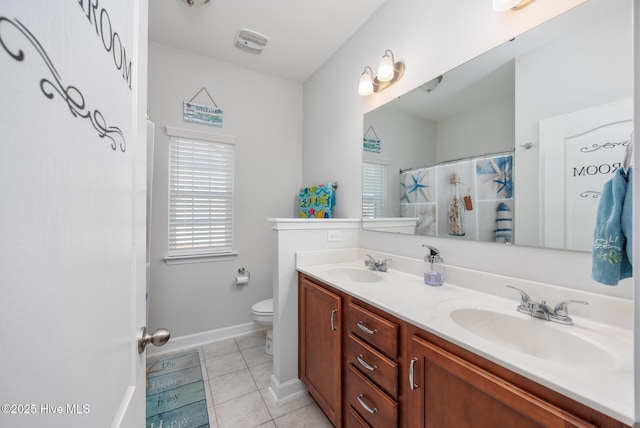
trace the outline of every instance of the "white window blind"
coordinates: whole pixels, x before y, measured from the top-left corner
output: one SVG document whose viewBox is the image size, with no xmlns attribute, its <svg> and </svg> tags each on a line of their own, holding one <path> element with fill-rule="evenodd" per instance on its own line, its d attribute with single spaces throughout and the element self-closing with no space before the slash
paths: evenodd
<svg viewBox="0 0 640 428">
<path fill-rule="evenodd" d="M 234 145 L 223 143 L 198 140 L 178 137 L 170 139 L 169 151 L 169 257 L 229 254 L 233 252 L 233 201 L 234 179 Z"/>
<path fill-rule="evenodd" d="M 362 183 L 363 188 L 362 197 L 362 218 L 375 218 L 386 217 L 387 204 L 386 187 L 387 178 L 386 177 L 386 165 L 378 163 L 363 162 Z"/>
</svg>

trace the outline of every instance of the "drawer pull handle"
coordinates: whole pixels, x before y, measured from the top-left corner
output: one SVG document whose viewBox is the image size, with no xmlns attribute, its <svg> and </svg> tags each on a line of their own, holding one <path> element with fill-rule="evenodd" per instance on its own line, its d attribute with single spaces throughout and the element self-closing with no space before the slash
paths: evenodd
<svg viewBox="0 0 640 428">
<path fill-rule="evenodd" d="M 361 321 L 360 320 L 357 324 L 358 327 L 364 332 L 368 334 L 374 334 L 377 332 L 377 328 L 372 330 L 365 326 L 363 322 Z"/>
<path fill-rule="evenodd" d="M 378 367 L 375 365 L 372 366 L 367 363 L 364 359 L 363 355 L 361 353 L 360 355 L 356 357 L 358 362 L 365 368 L 368 370 L 373 371 L 377 370 Z"/>
<path fill-rule="evenodd" d="M 338 329 L 335 326 L 335 314 L 337 313 L 337 309 L 335 309 L 331 311 L 331 320 L 330 318 L 331 324 L 331 331 L 334 331 Z"/>
<path fill-rule="evenodd" d="M 374 407 L 373 409 L 366 405 L 362 399 L 364 398 L 363 394 L 361 394 L 357 396 L 357 399 L 361 406 L 368 412 L 372 414 L 373 414 L 377 413 L 378 409 Z"/>
<path fill-rule="evenodd" d="M 410 360 L 409 374 L 409 378 L 410 386 L 411 390 L 414 390 L 418 388 L 418 385 L 414 383 L 414 366 L 415 364 L 418 360 L 418 358 L 414 358 Z"/>
</svg>

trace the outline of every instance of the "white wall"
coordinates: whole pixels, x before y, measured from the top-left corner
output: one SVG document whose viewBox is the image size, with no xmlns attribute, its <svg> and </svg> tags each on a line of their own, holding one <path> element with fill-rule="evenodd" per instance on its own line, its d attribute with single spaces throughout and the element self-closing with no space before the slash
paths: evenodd
<svg viewBox="0 0 640 428">
<path fill-rule="evenodd" d="M 534 2 L 522 10 L 499 13 L 493 11 L 490 3 L 471 0 L 448 2 L 433 0 L 388 0 L 333 57 L 304 84 L 304 116 L 303 181 L 314 180 L 327 175 L 340 179 L 342 198 L 335 210 L 340 217 L 359 217 L 361 201 L 361 142 L 364 113 L 382 104 L 499 44 L 583 2 L 579 0 L 556 2 Z M 490 243 L 461 242 L 444 239 L 397 235 L 375 232 L 361 232 L 361 246 L 413 257 L 423 257 L 421 243 L 429 242 L 440 248 L 447 263 L 544 282 L 614 295 L 631 296 L 631 281 L 626 279 L 619 287 L 604 287 L 591 280 L 591 254 L 501 245 Z M 383 92 L 362 98 L 357 92 L 357 82 L 364 65 L 375 65 L 384 50 L 391 48 L 397 60 L 402 60 L 407 65 L 403 79 Z M 604 0 L 589 0 L 598 4 Z"/>
<path fill-rule="evenodd" d="M 272 219 L 273 236 L 272 248 L 276 264 L 273 274 L 274 296 L 274 313 L 273 344 L 274 356 L 273 373 L 270 384 L 270 388 L 275 398 L 285 401 L 301 393 L 306 393 L 306 388 L 298 378 L 298 291 L 296 265 L 296 252 L 303 251 L 332 250 L 353 248 L 357 247 L 360 224 L 359 219 L 299 219 Z M 328 241 L 327 236 L 329 231 L 339 233 L 342 238 L 338 241 Z"/>
<path fill-rule="evenodd" d="M 149 48 L 148 103 L 150 119 L 156 123 L 151 244 L 151 279 L 149 323 L 151 328 L 168 327 L 175 337 L 251 322 L 250 309 L 255 302 L 272 296 L 272 237 L 268 217 L 293 217 L 302 175 L 300 160 L 302 156 L 302 85 L 151 42 Z M 168 138 L 163 127 L 168 125 L 220 134 L 236 136 L 235 213 L 235 246 L 239 255 L 235 260 L 167 266 L 163 260 L 167 253 Z M 218 106 L 224 109 L 224 122 L 221 128 L 184 123 L 182 119 L 182 102 L 190 100 L 202 86 L 207 88 Z M 249 284 L 242 287 L 235 286 L 234 278 L 240 266 L 252 272 Z M 193 101 L 211 104 L 206 94 Z"/>
<path fill-rule="evenodd" d="M 436 122 L 436 129 L 437 149 L 436 147 L 437 162 L 469 157 L 470 156 L 481 156 L 485 154 L 505 151 L 513 148 L 514 124 L 514 100 L 511 96 L 492 101 L 479 108 L 465 112 L 455 117 Z"/>
</svg>

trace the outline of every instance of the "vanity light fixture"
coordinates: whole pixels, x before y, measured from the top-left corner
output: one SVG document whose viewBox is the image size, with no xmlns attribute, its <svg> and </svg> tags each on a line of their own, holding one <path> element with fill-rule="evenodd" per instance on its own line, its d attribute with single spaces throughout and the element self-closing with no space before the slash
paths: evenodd
<svg viewBox="0 0 640 428">
<path fill-rule="evenodd" d="M 521 9 L 536 0 L 493 0 L 493 7 L 495 11 L 502 12 L 512 9 Z"/>
<path fill-rule="evenodd" d="M 187 4 L 190 7 L 196 7 L 201 6 L 209 2 L 209 0 L 183 0 L 183 2 Z"/>
<path fill-rule="evenodd" d="M 378 66 L 377 74 L 374 78 L 372 68 L 366 65 L 363 72 L 361 75 L 359 83 L 359 94 L 364 96 L 369 95 L 375 92 L 379 92 L 391 85 L 400 79 L 404 72 L 404 64 L 401 62 L 395 62 L 393 54 L 391 50 L 386 50 Z"/>
</svg>

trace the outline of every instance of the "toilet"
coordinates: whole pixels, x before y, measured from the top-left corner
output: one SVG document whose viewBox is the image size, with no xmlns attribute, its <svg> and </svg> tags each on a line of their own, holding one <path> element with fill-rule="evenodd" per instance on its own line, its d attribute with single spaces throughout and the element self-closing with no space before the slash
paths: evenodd
<svg viewBox="0 0 640 428">
<path fill-rule="evenodd" d="M 273 331 L 273 299 L 271 298 L 255 303 L 251 309 L 251 316 L 253 321 L 257 324 L 267 329 L 266 337 L 265 350 L 265 354 L 273 355 L 272 343 Z"/>
</svg>

